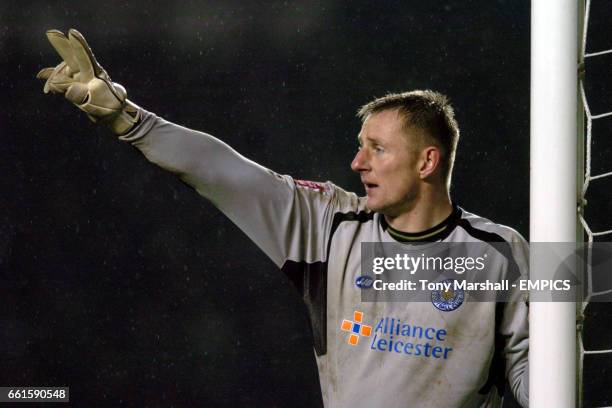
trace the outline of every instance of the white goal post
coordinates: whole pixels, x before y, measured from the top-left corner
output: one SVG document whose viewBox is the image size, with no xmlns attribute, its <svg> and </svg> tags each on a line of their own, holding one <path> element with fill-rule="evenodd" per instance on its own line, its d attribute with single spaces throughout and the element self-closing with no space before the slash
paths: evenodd
<svg viewBox="0 0 612 408">
<path fill-rule="evenodd" d="M 582 151 L 578 128 L 583 124 L 578 118 L 579 107 L 577 74 L 579 53 L 578 27 L 583 5 L 581 0 L 531 0 L 531 55 L 530 166 L 530 242 L 576 242 L 581 231 L 577 226 L 577 204 L 582 176 L 576 171 L 582 164 L 577 155 Z M 568 302 L 530 302 L 529 406 L 533 408 L 550 407 L 560 408 L 576 406 L 576 304 Z M 533 251 L 530 260 L 531 279 L 546 278 L 553 274 L 544 261 L 534 258 Z"/>
</svg>

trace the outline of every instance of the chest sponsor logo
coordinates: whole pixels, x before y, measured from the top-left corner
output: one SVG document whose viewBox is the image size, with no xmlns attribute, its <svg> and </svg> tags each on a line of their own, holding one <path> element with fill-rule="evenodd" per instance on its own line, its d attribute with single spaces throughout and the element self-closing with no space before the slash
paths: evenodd
<svg viewBox="0 0 612 408">
<path fill-rule="evenodd" d="M 364 312 L 355 311 L 353 316 L 353 320 L 343 319 L 341 326 L 341 330 L 349 333 L 348 340 L 348 344 L 354 346 L 358 345 L 360 337 L 370 337 L 372 332 L 372 327 L 364 324 L 363 321 Z"/>
<path fill-rule="evenodd" d="M 356 278 L 355 283 L 356 286 L 361 289 L 369 289 L 373 286 L 374 280 L 373 278 L 367 275 L 363 275 Z"/>
<path fill-rule="evenodd" d="M 406 356 L 447 360 L 454 349 L 447 346 L 447 331 L 443 328 L 421 326 L 402 322 L 401 320 L 393 317 L 384 317 L 380 319 L 374 328 L 363 323 L 363 313 L 355 310 L 353 320 L 344 319 L 341 324 L 341 330 L 349 333 L 348 344 L 352 346 L 358 346 L 361 337 L 371 337 L 368 351 L 398 354 Z"/>
<path fill-rule="evenodd" d="M 465 290 L 456 287 L 458 286 L 454 284 L 454 279 L 445 279 L 442 283 L 448 284 L 446 288 L 438 290 L 433 290 L 431 293 L 431 300 L 433 305 L 438 309 L 442 311 L 447 312 L 455 310 L 461 306 L 465 298 Z"/>
</svg>

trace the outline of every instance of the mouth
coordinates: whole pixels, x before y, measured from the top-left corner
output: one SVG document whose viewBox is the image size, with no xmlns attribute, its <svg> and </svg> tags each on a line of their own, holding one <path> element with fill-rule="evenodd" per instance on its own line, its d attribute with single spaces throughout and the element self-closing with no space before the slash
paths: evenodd
<svg viewBox="0 0 612 408">
<path fill-rule="evenodd" d="M 363 183 L 365 188 L 366 192 L 369 192 L 379 187 L 377 186 L 379 185 L 372 183 Z"/>
</svg>

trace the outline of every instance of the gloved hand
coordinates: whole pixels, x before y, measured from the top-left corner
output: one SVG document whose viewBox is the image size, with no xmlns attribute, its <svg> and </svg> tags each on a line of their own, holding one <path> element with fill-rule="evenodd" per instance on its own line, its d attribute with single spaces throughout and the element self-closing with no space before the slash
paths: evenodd
<svg viewBox="0 0 612 408">
<path fill-rule="evenodd" d="M 121 85 L 112 82 L 106 72 L 96 60 L 84 37 L 76 29 L 70 29 L 67 37 L 61 32 L 57 30 L 47 30 L 47 37 L 51 44 L 61 57 L 63 61 L 54 68 L 44 68 L 37 74 L 36 78 L 46 80 L 43 92 L 63 93 L 68 100 L 87 113 L 88 117 L 95 123 L 107 123 L 113 132 L 117 134 L 126 134 L 139 120 L 140 112 L 139 108 L 127 99 L 127 92 Z"/>
</svg>

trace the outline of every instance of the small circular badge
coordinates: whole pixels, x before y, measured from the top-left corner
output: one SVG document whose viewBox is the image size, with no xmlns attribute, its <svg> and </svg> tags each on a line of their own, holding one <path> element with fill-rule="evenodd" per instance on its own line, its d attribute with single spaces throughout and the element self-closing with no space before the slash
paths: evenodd
<svg viewBox="0 0 612 408">
<path fill-rule="evenodd" d="M 431 300 L 434 306 L 438 309 L 445 312 L 451 311 L 455 310 L 460 307 L 463 302 L 465 298 L 465 293 L 463 289 L 455 289 L 454 280 L 452 279 L 447 279 L 441 282 L 447 282 L 451 284 L 451 288 L 448 290 L 436 290 L 432 291 L 431 296 Z"/>
<path fill-rule="evenodd" d="M 367 275 L 363 275 L 356 278 L 355 283 L 356 286 L 361 289 L 370 289 L 373 285 L 374 279 L 371 277 Z"/>
</svg>

